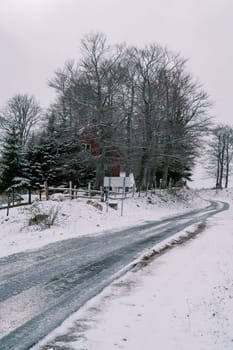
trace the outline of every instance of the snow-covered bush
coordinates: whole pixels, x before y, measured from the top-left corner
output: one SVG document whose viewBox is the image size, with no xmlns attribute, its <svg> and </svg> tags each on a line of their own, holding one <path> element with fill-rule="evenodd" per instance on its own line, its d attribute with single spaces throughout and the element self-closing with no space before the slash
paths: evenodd
<svg viewBox="0 0 233 350">
<path fill-rule="evenodd" d="M 58 201 L 62 202 L 66 199 L 64 194 L 62 193 L 55 193 L 50 196 L 50 200 L 54 201 Z"/>
<path fill-rule="evenodd" d="M 37 225 L 38 226 L 42 229 L 44 228 L 48 228 L 52 226 L 56 223 L 58 216 L 60 208 L 58 205 L 53 205 L 48 208 L 42 207 L 41 208 L 40 203 L 35 203 L 29 208 L 30 213 L 28 221 L 29 226 L 33 225 Z"/>
</svg>

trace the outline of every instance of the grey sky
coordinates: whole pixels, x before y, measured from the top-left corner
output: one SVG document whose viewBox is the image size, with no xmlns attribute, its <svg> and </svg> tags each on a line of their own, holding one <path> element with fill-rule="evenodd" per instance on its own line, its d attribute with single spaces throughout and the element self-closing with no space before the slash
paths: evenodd
<svg viewBox="0 0 233 350">
<path fill-rule="evenodd" d="M 215 104 L 212 112 L 217 116 L 217 121 L 233 123 L 232 112 L 233 56 L 232 36 L 233 32 L 233 0 L 81 0 L 0 0 L 0 109 L 14 93 L 25 93 L 34 94 L 45 108 L 52 99 L 53 95 L 46 83 L 53 75 L 54 70 L 62 66 L 66 60 L 72 58 L 78 58 L 80 38 L 86 33 L 92 31 L 103 31 L 111 44 L 123 42 L 140 46 L 153 42 L 159 43 L 181 54 L 184 58 L 189 58 L 188 66 L 193 75 L 199 79 Z"/>
</svg>

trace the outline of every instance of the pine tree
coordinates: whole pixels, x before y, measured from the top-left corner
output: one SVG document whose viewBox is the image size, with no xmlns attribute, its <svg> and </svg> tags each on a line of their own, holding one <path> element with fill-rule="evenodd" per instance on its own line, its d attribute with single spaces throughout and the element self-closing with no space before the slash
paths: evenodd
<svg viewBox="0 0 233 350">
<path fill-rule="evenodd" d="M 56 150 L 56 146 L 53 142 L 53 140 L 46 139 L 46 141 L 42 135 L 36 140 L 31 139 L 28 145 L 26 157 L 27 161 L 27 174 L 30 180 L 31 186 L 32 188 L 36 189 L 42 185 L 46 180 L 51 184 L 55 176 L 56 154 L 55 156 Z"/>
<path fill-rule="evenodd" d="M 41 155 L 40 148 L 35 142 L 35 141 L 34 137 L 29 140 L 27 147 L 26 156 L 26 168 L 27 175 L 30 181 L 31 188 L 36 189 L 37 189 L 43 184 L 44 180 L 43 171 L 42 173 Z"/>
<path fill-rule="evenodd" d="M 14 125 L 7 131 L 3 144 L 2 154 L 0 162 L 1 167 L 0 168 L 0 192 L 5 191 L 13 185 L 16 178 L 23 178 L 23 159 L 21 151 L 20 144 L 19 136 Z"/>
</svg>

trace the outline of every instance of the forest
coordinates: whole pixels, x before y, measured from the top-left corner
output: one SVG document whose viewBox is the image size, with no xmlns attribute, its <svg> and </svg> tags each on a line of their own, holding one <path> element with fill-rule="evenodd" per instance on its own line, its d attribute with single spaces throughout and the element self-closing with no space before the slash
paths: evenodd
<svg viewBox="0 0 233 350">
<path fill-rule="evenodd" d="M 179 186 L 192 179 L 193 170 L 198 156 L 206 154 L 205 166 L 215 182 L 217 188 L 228 187 L 233 151 L 233 132 L 231 126 L 214 124 L 210 115 L 211 101 L 201 84 L 194 79 L 187 69 L 187 62 L 180 54 L 174 53 L 167 48 L 153 43 L 142 48 L 134 47 L 123 44 L 110 46 L 104 33 L 88 33 L 81 39 L 79 58 L 75 60 L 67 60 L 63 67 L 57 70 L 49 81 L 49 86 L 54 92 L 55 99 L 46 110 L 42 109 L 35 96 L 17 94 L 10 98 L 0 111 L 0 129 L 1 133 L 0 156 L 0 193 L 8 190 L 13 187 L 28 187 L 35 189 L 41 188 L 46 180 L 51 185 L 66 185 L 70 182 L 79 187 L 84 186 L 91 181 L 93 188 L 99 189 L 103 184 L 103 176 L 119 176 L 121 171 L 128 175 L 134 173 L 137 189 L 175 186 Z"/>
</svg>

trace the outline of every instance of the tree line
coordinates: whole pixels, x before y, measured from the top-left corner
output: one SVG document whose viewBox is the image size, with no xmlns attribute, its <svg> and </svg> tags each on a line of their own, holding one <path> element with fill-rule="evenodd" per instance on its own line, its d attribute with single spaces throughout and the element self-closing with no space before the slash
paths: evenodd
<svg viewBox="0 0 233 350">
<path fill-rule="evenodd" d="M 228 125 L 220 124 L 211 128 L 211 134 L 206 146 L 206 157 L 205 155 L 206 164 L 205 169 L 206 167 L 207 172 L 215 181 L 215 187 L 220 189 L 224 187 L 228 189 L 229 182 L 229 178 L 232 172 L 233 150 L 233 128 Z"/>
<path fill-rule="evenodd" d="M 144 189 L 149 187 L 174 185 L 181 181 L 191 178 L 196 159 L 202 147 L 202 136 L 206 134 L 210 127 L 209 109 L 211 105 L 207 94 L 186 69 L 186 60 L 162 46 L 153 44 L 141 48 L 124 45 L 110 45 L 103 33 L 92 33 L 84 36 L 81 42 L 80 59 L 76 61 L 67 61 L 62 68 L 56 70 L 48 85 L 55 91 L 54 102 L 43 112 L 34 96 L 18 95 L 12 97 L 0 113 L 0 128 L 5 131 L 1 149 L 0 192 L 14 185 L 19 186 L 25 183 L 36 189 L 46 180 L 53 185 L 60 185 L 71 181 L 79 187 L 91 181 L 96 188 L 103 186 L 103 177 L 112 175 L 119 168 L 127 174 L 133 173 L 138 188 Z M 216 164 L 219 168 L 218 183 L 222 187 L 222 174 L 227 172 L 221 168 L 231 161 L 231 153 L 224 150 L 224 160 L 219 158 Z M 230 136 L 227 142 L 232 142 Z"/>
</svg>

